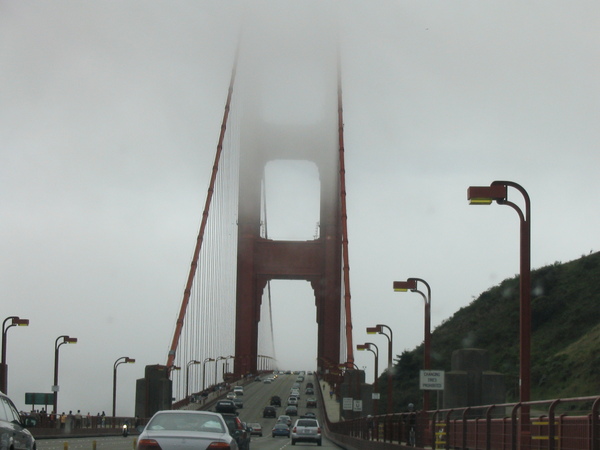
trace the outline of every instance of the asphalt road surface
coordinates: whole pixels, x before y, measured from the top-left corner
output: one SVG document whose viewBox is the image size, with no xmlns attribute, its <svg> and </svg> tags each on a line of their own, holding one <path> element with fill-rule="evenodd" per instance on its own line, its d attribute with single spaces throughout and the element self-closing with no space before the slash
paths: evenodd
<svg viewBox="0 0 600 450">
<path fill-rule="evenodd" d="M 263 429 L 263 437 L 252 436 L 250 448 L 254 450 L 279 450 L 285 448 L 317 447 L 316 443 L 308 443 L 298 442 L 292 447 L 290 439 L 283 437 L 271 437 L 271 430 L 277 418 L 263 418 L 262 413 L 265 406 L 269 405 L 270 397 L 277 394 L 282 399 L 282 406 L 277 408 L 277 415 L 284 414 L 291 387 L 296 380 L 296 375 L 281 375 L 269 385 L 261 382 L 253 382 L 245 387 L 243 398 L 244 407 L 238 410 L 240 419 L 244 422 L 257 422 L 261 424 Z M 64 443 L 68 442 L 68 449 L 93 449 L 93 442 L 96 441 L 96 449 L 133 450 L 135 437 L 126 438 L 120 437 L 57 439 L 37 440 L 37 450 L 65 450 Z M 304 393 L 306 383 L 312 381 L 315 387 L 317 383 L 313 377 L 309 375 L 301 385 L 301 395 L 298 410 L 300 416 L 309 410 L 315 412 L 320 423 L 322 424 L 320 404 L 318 408 L 306 408 L 306 401 L 307 397 Z M 339 447 L 323 437 L 321 449 L 338 449 Z M 297 417 L 292 417 L 294 423 Z"/>
</svg>

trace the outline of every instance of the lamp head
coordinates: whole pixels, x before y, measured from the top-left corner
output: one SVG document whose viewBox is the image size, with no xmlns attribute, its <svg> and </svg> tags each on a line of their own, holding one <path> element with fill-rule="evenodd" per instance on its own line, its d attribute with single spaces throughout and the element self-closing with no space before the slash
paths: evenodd
<svg viewBox="0 0 600 450">
<path fill-rule="evenodd" d="M 12 325 L 21 326 L 28 326 L 29 324 L 29 319 L 21 319 L 17 317 L 12 319 Z"/>
<path fill-rule="evenodd" d="M 70 344 L 74 344 L 78 342 L 78 339 L 74 337 L 65 337 L 63 341 L 65 343 Z"/>
<path fill-rule="evenodd" d="M 125 362 L 126 363 L 135 363 L 136 361 L 136 360 L 132 358 L 126 357 Z"/>
<path fill-rule="evenodd" d="M 381 326 L 378 325 L 374 327 L 367 327 L 366 331 L 368 335 L 369 334 L 376 334 L 381 333 Z"/>
<path fill-rule="evenodd" d="M 393 290 L 397 292 L 405 292 L 409 290 L 413 291 L 417 289 L 417 281 L 414 279 L 409 279 L 406 281 L 394 281 L 393 284 Z"/>
<path fill-rule="evenodd" d="M 358 351 L 362 351 L 367 350 L 370 348 L 368 344 L 358 344 L 356 347 Z"/>
<path fill-rule="evenodd" d="M 493 201 L 502 202 L 507 199 L 507 185 L 493 184 L 489 186 L 472 186 L 467 189 L 467 199 L 469 200 L 469 204 L 482 205 L 490 205 Z"/>
</svg>

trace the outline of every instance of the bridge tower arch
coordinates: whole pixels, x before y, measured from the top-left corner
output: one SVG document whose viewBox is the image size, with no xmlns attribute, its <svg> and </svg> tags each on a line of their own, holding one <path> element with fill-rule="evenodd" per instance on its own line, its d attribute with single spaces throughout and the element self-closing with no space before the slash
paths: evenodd
<svg viewBox="0 0 600 450">
<path fill-rule="evenodd" d="M 257 373 L 258 331 L 262 296 L 268 281 L 273 279 L 304 280 L 310 282 L 314 293 L 318 334 L 317 339 L 317 361 L 324 360 L 338 362 L 340 357 L 342 262 L 342 240 L 338 152 L 339 146 L 337 121 L 332 122 L 334 127 L 319 123 L 297 125 L 265 123 L 255 116 L 243 120 L 240 132 L 241 150 L 239 184 L 237 282 L 236 305 L 235 370 L 237 374 Z M 317 239 L 304 241 L 290 241 L 266 239 L 260 236 L 261 216 L 261 182 L 265 167 L 268 162 L 276 159 L 311 160 L 318 168 L 320 183 L 320 232 Z"/>
</svg>

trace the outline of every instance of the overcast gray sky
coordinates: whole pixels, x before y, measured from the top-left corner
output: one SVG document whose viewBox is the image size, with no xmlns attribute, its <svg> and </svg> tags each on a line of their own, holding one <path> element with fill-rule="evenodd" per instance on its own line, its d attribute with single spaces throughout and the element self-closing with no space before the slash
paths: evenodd
<svg viewBox="0 0 600 450">
<path fill-rule="evenodd" d="M 143 376 L 144 365 L 165 362 L 195 240 L 217 138 L 243 8 L 240 2 L 192 1 L 53 2 L 2 0 L 0 6 L 0 275 L 3 317 L 15 315 L 31 319 L 29 328 L 11 328 L 8 334 L 9 395 L 24 409 L 24 392 L 51 392 L 55 338 L 64 334 L 79 337 L 78 345 L 61 347 L 59 410 L 111 411 L 112 363 L 121 356 L 135 357 L 137 364 L 119 367 L 118 414 L 133 414 L 134 380 Z M 391 282 L 417 276 L 432 286 L 432 322 L 434 327 L 493 285 L 518 273 L 518 218 L 509 207 L 468 207 L 465 191 L 469 185 L 486 185 L 497 179 L 516 181 L 528 190 L 532 201 L 532 267 L 568 261 L 599 249 L 600 81 L 600 11 L 595 1 L 338 2 L 342 60 L 354 343 L 376 341 L 385 354 L 385 338 L 365 335 L 365 327 L 384 322 L 394 329 L 394 355 L 422 342 L 423 305 L 419 295 L 393 293 Z M 276 325 L 277 355 L 283 366 L 314 367 L 314 308 L 307 285 L 274 285 L 274 312 Z M 372 354 L 357 352 L 357 366 L 368 366 L 368 381 L 372 380 Z M 272 23 L 285 24 L 288 3 L 281 1 Z M 508 197 L 519 203 L 519 196 L 511 190 Z"/>
</svg>

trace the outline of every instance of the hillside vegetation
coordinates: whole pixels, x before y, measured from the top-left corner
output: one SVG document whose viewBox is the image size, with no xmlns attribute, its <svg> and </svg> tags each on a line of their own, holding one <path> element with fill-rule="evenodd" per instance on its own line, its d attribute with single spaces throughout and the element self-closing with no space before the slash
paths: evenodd
<svg viewBox="0 0 600 450">
<path fill-rule="evenodd" d="M 600 253 L 595 253 L 564 264 L 558 263 L 532 271 L 532 320 L 531 400 L 600 395 L 600 297 Z M 483 293 L 469 305 L 461 309 L 432 332 L 432 369 L 449 371 L 452 351 L 463 348 L 479 348 L 489 350 L 491 370 L 505 374 L 507 390 L 507 402 L 518 400 L 519 348 L 519 277 L 506 280 Z M 423 345 L 396 357 L 394 367 L 394 410 L 404 410 L 409 402 L 422 405 L 422 395 L 418 388 L 418 378 L 423 360 Z M 387 374 L 383 374 L 379 381 L 382 400 L 379 404 L 385 404 Z M 433 407 L 436 395 L 432 395 Z"/>
</svg>

